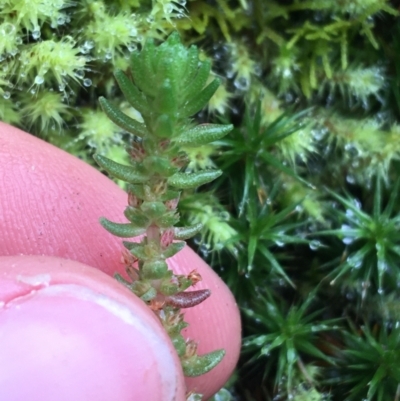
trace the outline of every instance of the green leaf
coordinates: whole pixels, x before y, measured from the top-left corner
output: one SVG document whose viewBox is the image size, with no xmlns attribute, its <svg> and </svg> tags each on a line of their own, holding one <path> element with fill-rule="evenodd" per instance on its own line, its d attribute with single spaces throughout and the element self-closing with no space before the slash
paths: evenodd
<svg viewBox="0 0 400 401">
<path fill-rule="evenodd" d="M 130 251 L 133 256 L 140 260 L 145 261 L 149 259 L 149 257 L 146 252 L 145 247 L 143 243 L 139 243 L 133 242 L 124 241 L 123 243 L 124 247 Z"/>
<path fill-rule="evenodd" d="M 154 85 L 154 78 L 153 57 L 155 50 L 155 45 L 150 39 L 146 44 L 141 52 L 133 52 L 131 58 L 131 70 L 134 82 L 139 89 L 147 95 L 155 96 L 157 93 L 157 85 Z"/>
<path fill-rule="evenodd" d="M 280 170 L 284 173 L 288 175 L 309 187 L 313 188 L 312 185 L 298 175 L 290 168 L 286 166 L 277 158 L 270 153 L 263 152 L 259 154 L 261 155 L 260 156 L 264 161 L 264 162 Z"/>
<path fill-rule="evenodd" d="M 295 284 L 292 282 L 278 262 L 273 254 L 264 246 L 260 246 L 260 251 L 271 264 L 272 268 L 276 270 L 293 288 L 296 288 Z"/>
<path fill-rule="evenodd" d="M 179 214 L 173 211 L 171 211 L 163 214 L 160 218 L 156 219 L 155 224 L 161 228 L 168 228 L 173 226 L 179 222 L 180 218 L 179 219 Z"/>
<path fill-rule="evenodd" d="M 220 363 L 225 355 L 225 350 L 221 349 L 222 350 L 217 350 L 201 356 L 196 355 L 190 358 L 186 359 L 181 359 L 184 375 L 187 377 L 194 377 L 202 375 L 208 372 Z"/>
<path fill-rule="evenodd" d="M 201 63 L 200 67 L 198 67 L 197 73 L 193 80 L 187 85 L 183 91 L 182 95 L 184 99 L 191 98 L 197 96 L 199 92 L 203 89 L 207 81 L 211 68 L 211 64 L 208 60 Z"/>
<path fill-rule="evenodd" d="M 157 174 L 162 177 L 168 177 L 174 174 L 178 169 L 177 167 L 173 166 L 171 162 L 166 158 L 156 155 L 152 156 L 149 156 L 145 158 L 143 162 L 143 166 L 147 169 L 148 172 L 154 175 Z"/>
<path fill-rule="evenodd" d="M 202 124 L 187 131 L 175 138 L 173 138 L 173 142 L 183 146 L 190 147 L 196 147 L 207 144 L 214 141 L 222 138 L 233 129 L 233 125 L 206 124 Z"/>
<path fill-rule="evenodd" d="M 139 90 L 131 81 L 125 74 L 122 70 L 116 70 L 114 74 L 120 88 L 124 95 L 124 96 L 131 106 L 142 114 L 146 115 L 150 114 L 149 106 L 145 97 Z"/>
<path fill-rule="evenodd" d="M 138 227 L 143 228 L 147 228 L 151 221 L 150 220 L 148 216 L 141 210 L 140 209 L 128 206 L 125 210 L 124 213 L 125 217 L 132 223 Z"/>
<path fill-rule="evenodd" d="M 186 118 L 191 116 L 195 114 L 203 108 L 214 94 L 220 85 L 220 81 L 217 79 L 215 79 L 199 93 L 198 93 L 190 99 L 187 102 L 183 107 L 183 109 L 180 114 L 181 118 Z"/>
<path fill-rule="evenodd" d="M 175 122 L 173 121 L 172 120 L 170 116 L 166 114 L 161 114 L 157 119 L 154 128 L 154 133 L 157 137 L 162 138 L 171 138 L 174 134 Z"/>
<path fill-rule="evenodd" d="M 168 266 L 165 260 L 153 260 L 149 261 L 146 261 L 143 265 L 142 269 L 141 270 L 141 278 L 149 280 L 156 280 L 164 278 L 168 273 Z"/>
<path fill-rule="evenodd" d="M 166 259 L 171 257 L 173 256 L 185 247 L 186 243 L 187 242 L 181 241 L 183 242 L 175 242 L 170 245 L 163 251 L 163 255 Z"/>
<path fill-rule="evenodd" d="M 164 202 L 170 200 L 176 199 L 179 198 L 180 194 L 180 191 L 176 191 L 170 190 L 169 189 L 161 196 L 161 200 Z"/>
<path fill-rule="evenodd" d="M 184 240 L 188 239 L 194 236 L 198 233 L 200 232 L 203 227 L 203 224 L 199 223 L 194 225 L 183 227 L 174 227 L 174 237 L 175 239 Z"/>
<path fill-rule="evenodd" d="M 178 109 L 177 94 L 174 86 L 169 79 L 165 79 L 163 83 L 159 86 L 157 96 L 154 105 L 156 108 L 158 114 L 176 115 Z"/>
<path fill-rule="evenodd" d="M 144 301 L 147 302 L 152 300 L 153 299 L 157 296 L 157 290 L 155 288 L 151 287 L 149 290 L 139 297 Z"/>
<path fill-rule="evenodd" d="M 182 79 L 181 86 L 181 88 L 186 88 L 194 79 L 198 70 L 198 65 L 199 61 L 198 54 L 198 50 L 196 46 L 192 45 L 188 50 L 187 52 L 186 63 L 186 68 L 185 73 Z"/>
<path fill-rule="evenodd" d="M 136 225 L 129 223 L 116 223 L 112 222 L 105 218 L 101 218 L 100 221 L 101 225 L 108 231 L 113 234 L 119 237 L 126 238 L 134 237 L 145 233 L 145 229 L 136 226 Z"/>
<path fill-rule="evenodd" d="M 176 173 L 167 180 L 168 184 L 174 187 L 181 189 L 186 189 L 195 188 L 202 185 L 210 182 L 216 179 L 222 174 L 222 170 L 204 170 L 199 172 L 189 173 Z"/>
<path fill-rule="evenodd" d="M 161 202 L 157 201 L 146 201 L 144 202 L 143 202 L 140 208 L 141 210 L 148 218 L 153 219 L 157 219 L 161 217 L 165 214 L 167 210 L 165 205 Z"/>
<path fill-rule="evenodd" d="M 135 168 L 131 166 L 122 165 L 111 160 L 104 156 L 96 154 L 93 156 L 95 160 L 99 165 L 101 167 L 114 177 L 120 179 L 129 183 L 134 184 L 145 183 L 149 181 L 147 175 L 142 174 L 135 170 Z"/>
<path fill-rule="evenodd" d="M 118 109 L 118 108 L 103 97 L 99 97 L 99 102 L 103 110 L 111 120 L 117 125 L 126 131 L 137 136 L 142 138 L 148 134 L 146 126 L 131 118 Z"/>
</svg>

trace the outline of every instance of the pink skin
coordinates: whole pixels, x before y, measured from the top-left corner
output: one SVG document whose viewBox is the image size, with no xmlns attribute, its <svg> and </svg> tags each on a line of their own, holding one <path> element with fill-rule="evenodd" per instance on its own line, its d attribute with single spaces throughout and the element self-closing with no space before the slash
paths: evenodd
<svg viewBox="0 0 400 401">
<path fill-rule="evenodd" d="M 123 274 L 123 266 L 120 262 L 122 245 L 121 240 L 106 232 L 98 223 L 99 216 L 103 216 L 113 221 L 126 222 L 122 213 L 127 204 L 127 195 L 111 181 L 91 167 L 76 158 L 13 127 L 0 123 L 0 184 L 1 188 L 0 207 L 1 230 L 0 237 L 0 255 L 50 255 L 75 260 L 97 268 L 111 276 L 116 272 Z M 222 348 L 226 350 L 225 359 L 211 372 L 197 378 L 185 379 L 188 389 L 203 393 L 206 399 L 216 392 L 227 381 L 235 366 L 239 355 L 240 345 L 240 320 L 238 310 L 233 297 L 226 285 L 222 281 L 189 247 L 185 247 L 179 254 L 168 260 L 170 266 L 176 273 L 187 274 L 195 268 L 203 278 L 193 289 L 209 288 L 212 293 L 210 298 L 192 309 L 187 309 L 185 316 L 190 325 L 184 335 L 199 342 L 199 354 Z"/>
<path fill-rule="evenodd" d="M 166 333 L 155 317 L 141 301 L 113 279 L 96 269 L 71 260 L 45 256 L 10 256 L 0 258 L 0 299 L 2 303 L 0 311 L 0 386 L 3 399 L 20 401 L 24 400 L 45 401 L 107 401 L 111 400 L 126 401 L 145 400 L 166 401 L 185 401 L 185 386 L 179 360 Z"/>
</svg>

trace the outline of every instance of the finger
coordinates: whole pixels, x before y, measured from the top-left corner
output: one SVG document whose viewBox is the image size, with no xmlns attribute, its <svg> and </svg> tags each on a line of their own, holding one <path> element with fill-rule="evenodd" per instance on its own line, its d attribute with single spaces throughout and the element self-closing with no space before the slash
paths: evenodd
<svg viewBox="0 0 400 401">
<path fill-rule="evenodd" d="M 0 384 L 2 399 L 12 400 L 71 401 L 92 401 L 115 400 L 121 401 L 144 400 L 167 401 L 185 401 L 184 380 L 179 361 L 172 344 L 162 326 L 144 304 L 126 289 L 121 287 L 115 280 L 96 269 L 71 260 L 45 256 L 12 256 L 0 258 L 0 333 Z"/>
<path fill-rule="evenodd" d="M 74 157 L 48 144 L 5 124 L 0 124 L 0 181 L 1 189 L 0 206 L 3 230 L 0 234 L 0 254 L 6 255 L 31 254 L 44 254 L 58 256 L 79 261 L 98 268 L 108 274 L 123 273 L 123 265 L 119 263 L 121 252 L 121 240 L 107 233 L 98 223 L 99 216 L 103 216 L 113 221 L 124 222 L 123 212 L 127 203 L 127 195 L 111 181 L 91 167 Z M 236 365 L 240 347 L 240 320 L 238 310 L 229 289 L 215 273 L 189 248 L 185 247 L 176 257 L 169 259 L 169 265 L 185 274 L 196 268 L 203 277 L 203 281 L 197 284 L 198 288 L 210 288 L 212 295 L 204 304 L 186 312 L 186 320 L 191 324 L 186 334 L 199 342 L 199 351 L 203 353 L 222 348 L 226 349 L 226 357 L 210 374 L 186 381 L 191 387 L 209 396 L 224 384 Z"/>
</svg>

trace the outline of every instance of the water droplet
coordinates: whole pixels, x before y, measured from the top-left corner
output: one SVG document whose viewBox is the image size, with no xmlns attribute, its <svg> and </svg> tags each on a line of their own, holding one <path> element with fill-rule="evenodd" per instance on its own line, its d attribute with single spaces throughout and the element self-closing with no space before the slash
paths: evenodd
<svg viewBox="0 0 400 401">
<path fill-rule="evenodd" d="M 275 243 L 278 247 L 282 247 L 286 244 L 284 242 L 277 240 L 276 239 Z"/>
<path fill-rule="evenodd" d="M 79 71 L 78 69 L 75 73 L 76 77 L 80 79 L 82 79 L 84 77 L 85 71 L 81 69 Z"/>
<path fill-rule="evenodd" d="M 388 266 L 386 262 L 387 261 L 382 260 L 378 260 L 377 266 L 380 273 L 386 272 L 388 270 Z"/>
<path fill-rule="evenodd" d="M 105 60 L 111 60 L 112 58 L 112 53 L 111 51 L 107 51 L 105 54 Z"/>
<path fill-rule="evenodd" d="M 327 130 L 325 129 L 313 129 L 311 132 L 312 135 L 315 140 L 318 141 L 322 140 L 327 134 Z"/>
<path fill-rule="evenodd" d="M 309 246 L 311 250 L 315 250 L 321 247 L 321 242 L 318 240 L 312 240 L 309 245 Z"/>
<path fill-rule="evenodd" d="M 88 40 L 84 42 L 84 46 L 88 49 L 90 50 L 91 49 L 94 47 L 94 41 L 90 40 Z"/>
<path fill-rule="evenodd" d="M 298 205 L 295 207 L 295 211 L 300 213 L 304 211 L 304 209 L 301 205 Z"/>
<path fill-rule="evenodd" d="M 224 221 L 228 221 L 230 219 L 230 215 L 227 211 L 223 211 L 219 213 L 219 215 L 220 219 Z"/>
<path fill-rule="evenodd" d="M 12 34 L 15 30 L 15 26 L 13 24 L 9 23 L 4 23 L 2 27 L 1 33 L 2 33 L 6 36 L 8 36 Z"/>
<path fill-rule="evenodd" d="M 36 89 L 34 88 L 33 87 L 30 91 L 31 94 L 36 94 Z"/>
<path fill-rule="evenodd" d="M 41 32 L 39 28 L 37 28 L 32 31 L 32 35 L 33 39 L 37 40 L 38 39 L 40 38 L 41 34 Z"/>
<path fill-rule="evenodd" d="M 357 269 L 361 268 L 363 260 L 362 259 L 362 258 L 357 255 L 352 255 L 347 258 L 347 263 L 353 267 L 353 268 Z"/>
<path fill-rule="evenodd" d="M 137 50 L 137 45 L 134 43 L 132 43 L 127 46 L 127 47 L 130 52 L 133 52 Z"/>
<path fill-rule="evenodd" d="M 10 92 L 7 91 L 3 93 L 3 98 L 7 100 L 11 97 L 11 96 Z"/>
<path fill-rule="evenodd" d="M 344 224 L 341 226 L 341 230 L 342 230 L 344 235 L 346 235 L 346 231 L 347 232 L 353 229 L 348 225 Z M 354 238 L 350 237 L 344 237 L 342 240 L 343 243 L 347 245 L 352 243 L 354 240 Z"/>
<path fill-rule="evenodd" d="M 83 85 L 86 87 L 90 87 L 92 84 L 92 83 L 91 79 L 87 78 L 86 77 L 83 81 Z"/>
<path fill-rule="evenodd" d="M 36 85 L 40 85 L 43 84 L 44 80 L 44 77 L 39 75 L 37 75 L 34 80 L 34 82 Z"/>
<path fill-rule="evenodd" d="M 248 89 L 250 85 L 250 81 L 248 78 L 242 77 L 237 77 L 234 81 L 233 83 L 235 87 L 239 90 L 244 91 Z"/>
<path fill-rule="evenodd" d="M 137 27 L 131 27 L 130 32 L 130 36 L 136 37 L 134 36 L 136 36 L 138 32 L 136 28 Z"/>
<path fill-rule="evenodd" d="M 206 258 L 209 254 L 210 249 L 210 245 L 205 243 L 202 243 L 199 248 L 199 252 Z"/>
<path fill-rule="evenodd" d="M 59 84 L 59 91 L 63 92 L 64 90 L 65 92 L 65 84 L 63 83 L 61 84 Z"/>
<path fill-rule="evenodd" d="M 359 154 L 358 148 L 352 143 L 349 143 L 345 144 L 344 148 L 349 156 L 352 158 L 355 157 L 357 157 Z"/>
<path fill-rule="evenodd" d="M 172 4 L 171 3 L 167 3 L 163 8 L 165 13 L 168 14 L 172 13 L 174 8 Z"/>
<path fill-rule="evenodd" d="M 256 75 L 258 77 L 262 75 L 262 68 L 261 64 L 257 63 L 254 66 L 254 75 Z"/>
<path fill-rule="evenodd" d="M 176 0 L 176 1 L 179 5 L 184 6 L 186 5 L 186 0 Z"/>
<path fill-rule="evenodd" d="M 15 40 L 15 42 L 18 46 L 19 45 L 23 43 L 23 41 L 21 37 L 17 37 Z"/>
<path fill-rule="evenodd" d="M 226 73 L 226 77 L 229 79 L 233 78 L 234 74 L 235 76 L 235 71 L 231 68 L 227 70 Z"/>
<path fill-rule="evenodd" d="M 349 174 L 347 175 L 346 176 L 346 181 L 350 184 L 355 184 L 356 180 L 354 176 Z"/>
<path fill-rule="evenodd" d="M 66 17 L 64 15 L 60 15 L 57 19 L 57 24 L 60 25 L 66 24 L 65 23 L 66 21 Z"/>
</svg>

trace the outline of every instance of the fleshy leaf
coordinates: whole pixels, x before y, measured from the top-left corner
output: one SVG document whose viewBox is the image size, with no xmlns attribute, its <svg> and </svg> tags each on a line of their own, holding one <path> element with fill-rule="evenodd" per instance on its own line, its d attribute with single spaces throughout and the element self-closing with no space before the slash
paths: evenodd
<svg viewBox="0 0 400 401">
<path fill-rule="evenodd" d="M 192 46 L 188 49 L 187 53 L 186 70 L 184 76 L 182 79 L 181 88 L 185 88 L 192 82 L 196 75 L 198 71 L 198 50 L 196 46 Z"/>
<path fill-rule="evenodd" d="M 154 85 L 154 77 L 151 66 L 152 64 L 151 60 L 154 53 L 154 44 L 149 40 L 146 44 L 141 52 L 133 52 L 131 58 L 131 69 L 132 75 L 134 79 L 134 83 L 144 92 L 153 96 L 156 95 L 157 85 Z"/>
<path fill-rule="evenodd" d="M 99 165 L 101 167 L 114 177 L 133 184 L 145 183 L 149 180 L 147 176 L 136 171 L 134 167 L 119 164 L 104 156 L 95 153 L 94 158 Z"/>
<path fill-rule="evenodd" d="M 178 108 L 177 98 L 175 89 L 169 79 L 166 79 L 163 83 L 159 88 L 159 92 L 155 102 L 157 110 L 160 112 L 158 113 L 173 115 L 175 114 Z"/>
<path fill-rule="evenodd" d="M 141 211 L 147 216 L 151 219 L 157 219 L 164 215 L 166 211 L 166 206 L 161 202 L 155 202 L 145 201 L 141 206 Z"/>
<path fill-rule="evenodd" d="M 200 232 L 203 227 L 203 224 L 199 223 L 194 225 L 183 227 L 174 227 L 174 237 L 175 239 L 184 240 L 188 239 Z"/>
<path fill-rule="evenodd" d="M 200 356 L 196 355 L 190 358 L 186 359 L 181 359 L 184 375 L 188 377 L 194 377 L 199 376 L 208 372 L 221 362 L 221 361 L 225 355 L 225 350 L 221 349 Z"/>
<path fill-rule="evenodd" d="M 131 207 L 127 207 L 124 212 L 125 217 L 132 223 L 138 227 L 139 228 L 147 228 L 151 221 L 150 220 L 140 209 L 135 208 Z"/>
<path fill-rule="evenodd" d="M 167 180 L 170 185 L 177 188 L 184 189 L 196 188 L 197 187 L 210 182 L 217 178 L 222 174 L 222 170 L 204 170 L 199 172 L 189 173 L 176 173 Z"/>
<path fill-rule="evenodd" d="M 199 68 L 195 77 L 191 82 L 185 89 L 183 92 L 183 96 L 186 98 L 192 98 L 198 94 L 204 87 L 207 81 L 211 68 L 211 64 L 208 60 L 203 62 L 202 62 Z"/>
<path fill-rule="evenodd" d="M 145 233 L 145 229 L 136 226 L 130 223 L 115 223 L 105 218 L 101 218 L 100 221 L 101 225 L 108 231 L 113 234 L 119 237 L 126 238 L 134 237 Z"/>
<path fill-rule="evenodd" d="M 184 107 L 181 113 L 181 117 L 189 117 L 195 114 L 203 108 L 214 94 L 221 82 L 217 79 L 215 79 L 199 93 L 189 100 Z"/>
<path fill-rule="evenodd" d="M 233 125 L 206 124 L 202 124 L 187 131 L 172 140 L 177 144 L 189 147 L 195 147 L 207 144 L 216 140 L 220 139 L 233 129 Z"/>
<path fill-rule="evenodd" d="M 132 255 L 141 260 L 146 260 L 148 259 L 148 255 L 147 255 L 145 250 L 145 246 L 141 243 L 130 242 L 124 241 L 123 244 L 130 252 Z"/>
<path fill-rule="evenodd" d="M 181 242 L 176 242 L 169 245 L 163 252 L 163 254 L 165 258 L 169 258 L 173 256 L 185 247 L 186 243 L 183 241 Z"/>
<path fill-rule="evenodd" d="M 151 301 L 153 299 L 157 296 L 157 290 L 156 292 L 155 288 L 151 287 L 149 290 L 140 297 L 143 301 L 148 302 L 146 301 Z"/>
<path fill-rule="evenodd" d="M 167 212 L 162 216 L 156 220 L 157 225 L 161 228 L 168 228 L 178 223 L 180 219 L 178 214 L 173 211 L 169 212 Z"/>
<path fill-rule="evenodd" d="M 142 138 L 147 135 L 147 130 L 145 125 L 131 118 L 122 112 L 120 109 L 103 97 L 99 97 L 99 102 L 103 110 L 110 119 L 112 121 L 117 125 L 126 131 L 137 136 Z"/>
<path fill-rule="evenodd" d="M 185 292 L 181 292 L 167 297 L 166 302 L 169 305 L 179 308 L 188 308 L 193 307 L 201 303 L 207 299 L 211 295 L 211 291 L 207 289 L 203 289 L 201 290 L 191 291 Z"/>
<path fill-rule="evenodd" d="M 142 114 L 146 115 L 150 113 L 149 107 L 145 98 L 143 94 L 139 90 L 121 70 L 116 70 L 114 74 L 120 88 L 124 95 L 126 99 L 130 104 L 130 105 Z"/>
<path fill-rule="evenodd" d="M 146 261 L 143 265 L 142 269 L 141 270 L 141 278 L 147 279 L 150 280 L 156 280 L 164 278 L 167 275 L 168 271 L 168 267 L 167 263 L 163 260 L 153 260 L 151 261 Z"/>
</svg>

